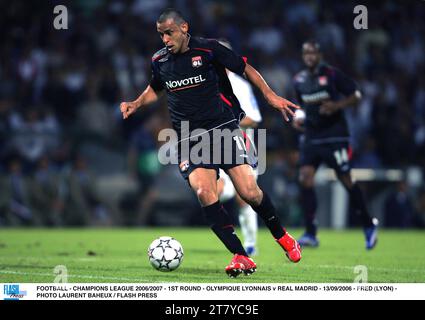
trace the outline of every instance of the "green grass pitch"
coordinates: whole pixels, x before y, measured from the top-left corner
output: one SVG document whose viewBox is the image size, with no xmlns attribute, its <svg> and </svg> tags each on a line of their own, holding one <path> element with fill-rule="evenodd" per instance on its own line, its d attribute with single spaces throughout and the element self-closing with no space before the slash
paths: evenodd
<svg viewBox="0 0 425 320">
<path fill-rule="evenodd" d="M 335 231 L 322 229 L 320 233 L 321 246 L 316 249 L 304 249 L 301 263 L 295 264 L 289 262 L 278 245 L 274 241 L 267 230 L 262 229 L 259 233 L 259 255 L 254 258 L 258 266 L 257 272 L 249 277 L 242 275 L 236 279 L 229 279 L 224 272 L 224 268 L 232 257 L 208 228 L 145 228 L 123 229 L 87 229 L 0 229 L 0 283 L 46 283 L 53 282 L 55 278 L 54 269 L 56 265 L 65 265 L 68 271 L 68 281 L 84 283 L 101 282 L 105 283 L 142 282 L 152 283 L 157 282 L 169 283 L 174 282 L 207 283 L 211 282 L 230 283 L 339 283 L 352 282 L 357 275 L 353 272 L 356 265 L 363 265 L 367 267 L 369 282 L 398 283 L 425 282 L 425 231 L 388 231 L 380 230 L 378 246 L 372 251 L 365 251 L 362 230 Z M 163 235 L 172 236 L 182 243 L 185 255 L 182 265 L 176 271 L 165 273 L 154 270 L 150 265 L 147 258 L 147 248 L 152 240 Z M 302 230 L 290 230 L 293 235 L 299 236 Z"/>
</svg>

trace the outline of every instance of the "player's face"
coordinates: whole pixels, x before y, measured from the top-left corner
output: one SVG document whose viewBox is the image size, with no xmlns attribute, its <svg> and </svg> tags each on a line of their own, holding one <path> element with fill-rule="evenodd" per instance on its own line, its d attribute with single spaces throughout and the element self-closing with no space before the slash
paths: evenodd
<svg viewBox="0 0 425 320">
<path fill-rule="evenodd" d="M 164 44 L 167 48 L 172 54 L 180 53 L 184 48 L 187 39 L 188 25 L 187 23 L 183 23 L 179 25 L 175 23 L 174 19 L 168 19 L 164 22 L 160 23 L 157 22 L 157 30 Z"/>
<path fill-rule="evenodd" d="M 315 68 L 320 61 L 321 59 L 321 55 L 317 48 L 311 44 L 307 43 L 303 45 L 302 54 L 303 60 L 305 64 L 308 68 Z"/>
</svg>

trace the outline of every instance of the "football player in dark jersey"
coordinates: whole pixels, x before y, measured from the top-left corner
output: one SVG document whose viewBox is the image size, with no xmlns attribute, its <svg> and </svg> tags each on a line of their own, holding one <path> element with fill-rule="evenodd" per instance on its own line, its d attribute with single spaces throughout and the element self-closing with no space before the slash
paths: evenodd
<svg viewBox="0 0 425 320">
<path fill-rule="evenodd" d="M 361 190 L 357 184 L 352 180 L 350 163 L 351 151 L 349 144 L 349 133 L 343 109 L 358 103 L 361 98 L 361 94 L 355 82 L 336 68 L 323 62 L 319 44 L 314 41 L 308 41 L 303 44 L 302 51 L 302 58 L 307 68 L 298 73 L 294 78 L 294 87 L 298 101 L 305 111 L 305 115 L 293 118 L 293 126 L 303 132 L 300 143 L 300 175 L 299 179 L 302 187 L 301 200 L 306 222 L 306 231 L 299 241 L 300 245 L 316 247 L 320 244 L 317 237 L 317 224 L 316 219 L 317 199 L 314 189 L 314 178 L 316 170 L 321 163 L 325 163 L 335 171 L 337 176 L 349 194 L 351 208 L 360 216 L 365 235 L 367 249 L 372 249 L 377 241 L 377 220 L 369 215 Z"/>
<path fill-rule="evenodd" d="M 240 107 L 226 74 L 226 68 L 239 75 L 243 75 L 261 91 L 269 104 L 281 112 L 286 121 L 289 121 L 288 115 L 293 115 L 291 108 L 300 108 L 289 101 L 275 94 L 256 70 L 241 57 L 215 40 L 193 37 L 188 33 L 189 25 L 179 12 L 173 9 L 167 9 L 158 18 L 156 28 L 165 46 L 152 57 L 152 78 L 150 83 L 141 95 L 134 101 L 121 103 L 120 107 L 124 120 L 137 110 L 155 101 L 165 90 L 173 127 L 177 132 L 180 144 L 187 140 L 192 131 L 202 128 L 206 130 L 208 134 L 217 128 L 237 131 L 241 113 Z M 302 258 L 299 244 L 282 228 L 274 206 L 267 195 L 258 186 L 250 165 L 246 163 L 237 163 L 236 157 L 232 157 L 232 163 L 220 163 L 194 162 L 179 149 L 178 154 L 180 171 L 196 194 L 212 230 L 234 256 L 231 262 L 225 270 L 229 276 L 235 277 L 242 273 L 248 275 L 256 270 L 256 265 L 246 252 L 235 232 L 232 220 L 219 201 L 217 183 L 220 167 L 228 174 L 241 198 L 251 206 L 263 220 L 278 243 L 292 262 L 297 262 Z M 240 141 L 235 135 L 231 141 L 235 150 L 242 150 Z M 181 130 L 183 121 L 189 121 L 189 130 Z M 240 154 L 238 159 L 248 158 L 247 154 Z M 211 154 L 215 153 L 211 147 Z"/>
</svg>

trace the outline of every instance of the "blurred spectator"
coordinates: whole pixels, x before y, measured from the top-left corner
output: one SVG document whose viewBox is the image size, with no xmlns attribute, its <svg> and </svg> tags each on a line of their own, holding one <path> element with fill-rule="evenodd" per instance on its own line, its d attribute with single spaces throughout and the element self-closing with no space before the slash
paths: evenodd
<svg viewBox="0 0 425 320">
<path fill-rule="evenodd" d="M 387 198 L 385 202 L 384 227 L 392 228 L 410 228 L 413 224 L 414 212 L 414 208 L 407 191 L 408 189 L 406 181 L 402 181 L 397 184 L 395 191 L 390 193 Z"/>
<path fill-rule="evenodd" d="M 165 0 L 135 0 L 132 5 L 130 13 L 131 12 L 136 15 L 142 15 L 144 20 L 145 20 L 153 24 L 155 23 L 157 18 L 164 8 L 167 7 L 167 1 Z"/>
<path fill-rule="evenodd" d="M 139 183 L 139 188 L 141 192 L 146 191 L 152 183 L 154 178 L 160 172 L 160 165 L 157 158 L 157 153 L 156 136 L 153 136 L 152 127 L 154 122 L 150 122 L 146 127 L 142 125 L 133 135 L 131 141 L 128 155 L 129 167 L 132 176 L 138 179 Z"/>
<path fill-rule="evenodd" d="M 355 153 L 353 161 L 353 168 L 363 168 L 378 169 L 382 167 L 382 163 L 377 154 L 376 149 L 376 142 L 373 138 L 369 136 L 363 143 L 360 150 L 358 150 L 358 157 Z"/>
<path fill-rule="evenodd" d="M 356 53 L 355 59 L 357 63 L 358 70 L 366 73 L 370 72 L 369 67 L 373 67 L 374 63 L 379 63 L 373 58 L 378 58 L 381 51 L 386 51 L 390 43 L 390 37 L 388 33 L 379 23 L 380 19 L 375 16 L 376 19 L 368 19 L 369 23 L 368 29 L 360 32 L 357 40 Z"/>
<path fill-rule="evenodd" d="M 346 109 L 345 113 L 349 127 L 351 136 L 351 146 L 353 147 L 355 154 L 361 147 L 361 145 L 364 140 L 370 133 L 371 129 L 374 125 L 372 117 L 372 113 L 374 105 L 374 101 L 380 90 L 378 83 L 371 81 L 364 77 L 360 79 L 356 79 L 360 86 L 362 94 L 362 98 L 359 104 L 354 107 Z"/>
<path fill-rule="evenodd" d="M 338 25 L 335 20 L 335 15 L 332 11 L 326 10 L 323 15 L 323 19 L 322 23 L 320 27 L 317 31 L 317 39 L 322 45 L 322 46 L 328 50 L 334 50 L 341 55 L 345 50 L 345 46 L 346 40 L 345 42 L 344 32 L 341 26 Z"/>
<path fill-rule="evenodd" d="M 30 206 L 28 185 L 22 170 L 21 162 L 18 157 L 14 156 L 8 160 L 8 172 L 6 176 L 0 175 L 0 224 L 11 225 L 17 225 L 21 224 L 28 225 L 33 224 L 33 213 Z"/>
<path fill-rule="evenodd" d="M 417 150 L 417 154 L 425 154 L 425 76 L 421 75 L 419 78 L 418 89 L 415 95 L 414 100 L 414 123 L 415 127 L 414 138 Z M 422 160 L 418 161 L 421 166 L 425 168 L 425 160 L 423 157 Z"/>
<path fill-rule="evenodd" d="M 114 130 L 113 113 L 109 110 L 104 102 L 100 99 L 97 81 L 94 79 L 87 85 L 87 100 L 80 106 L 78 113 L 78 125 L 80 129 L 79 136 L 80 134 L 80 139 L 94 139 L 100 142 L 107 142 L 114 134 Z"/>
<path fill-rule="evenodd" d="M 75 123 L 75 117 L 78 105 L 77 101 L 80 99 L 69 92 L 63 82 L 64 71 L 61 67 L 56 69 L 52 68 L 48 70 L 48 73 L 47 82 L 43 90 L 42 98 L 47 104 L 51 106 L 62 124 L 69 126 Z"/>
<path fill-rule="evenodd" d="M 285 44 L 284 40 L 285 38 L 284 34 L 274 25 L 274 18 L 271 14 L 262 16 L 262 23 L 255 29 L 253 31 L 250 37 L 249 42 L 252 48 L 255 48 L 260 50 L 267 54 L 272 55 L 278 53 Z"/>
<path fill-rule="evenodd" d="M 159 174 L 161 167 L 157 157 L 157 147 L 156 140 L 157 132 L 161 125 L 159 116 L 154 116 L 148 121 L 139 127 L 132 135 L 128 153 L 128 160 L 130 175 L 133 179 L 137 181 L 138 189 L 136 193 L 127 194 L 121 203 L 125 215 L 125 219 L 128 223 L 140 225 L 146 225 L 149 220 L 152 208 L 157 197 L 157 195 L 154 187 L 155 179 Z"/>
<path fill-rule="evenodd" d="M 420 191 L 416 202 L 416 206 L 417 214 L 415 217 L 414 222 L 414 226 L 420 228 L 425 228 L 425 187 L 423 187 Z"/>
<path fill-rule="evenodd" d="M 273 58 L 273 56 L 265 54 L 261 56 L 262 65 L 259 69 L 260 72 L 265 79 L 273 90 L 279 95 L 284 96 L 288 96 L 290 89 L 291 79 L 292 79 L 291 75 L 288 71 L 283 65 L 279 63 L 279 60 Z"/>
<path fill-rule="evenodd" d="M 317 17 L 316 10 L 317 8 L 314 1 L 306 1 L 304 2 L 298 2 L 293 4 L 289 6 L 285 6 L 284 10 L 285 18 L 292 26 L 301 23 L 306 23 L 312 25 L 316 22 Z"/>
<path fill-rule="evenodd" d="M 401 43 L 392 51 L 392 59 L 397 68 L 399 68 L 402 72 L 406 72 L 411 75 L 416 75 L 417 70 L 424 65 L 425 60 L 423 52 L 425 51 L 424 45 L 418 35 L 409 30 L 401 39 Z"/>
<path fill-rule="evenodd" d="M 62 213 L 64 206 L 63 198 L 61 200 L 61 182 L 59 173 L 54 169 L 48 157 L 44 155 L 38 162 L 34 173 L 28 183 L 29 187 L 29 197 L 35 220 L 37 225 L 54 226 L 62 225 Z"/>
<path fill-rule="evenodd" d="M 10 126 L 9 119 L 12 108 L 11 102 L 8 98 L 0 96 L 0 173 L 6 170 L 5 165 L 6 165 L 5 161 L 6 157 L 8 150 L 9 140 L 11 129 L 10 131 Z"/>
<path fill-rule="evenodd" d="M 107 208 L 104 205 L 99 197 L 94 176 L 89 171 L 85 159 L 80 155 L 76 155 L 73 161 L 70 171 L 65 174 L 63 187 L 65 206 L 63 221 L 65 225 L 109 225 L 111 222 Z"/>
<path fill-rule="evenodd" d="M 10 127 L 12 135 L 10 140 L 12 152 L 15 152 L 23 159 L 25 167 L 25 171 L 31 171 L 36 163 L 42 156 L 51 152 L 58 147 L 60 139 L 59 140 L 60 129 L 59 124 L 53 114 L 45 113 L 45 109 L 42 114 L 40 109 L 30 108 L 24 110 L 23 116 L 19 113 L 12 113 L 9 119 L 10 123 Z"/>
</svg>

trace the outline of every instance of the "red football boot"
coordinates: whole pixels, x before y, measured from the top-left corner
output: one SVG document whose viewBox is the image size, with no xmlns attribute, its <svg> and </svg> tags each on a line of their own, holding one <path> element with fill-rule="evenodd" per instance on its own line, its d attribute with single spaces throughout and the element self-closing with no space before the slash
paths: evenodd
<svg viewBox="0 0 425 320">
<path fill-rule="evenodd" d="M 229 277 L 234 278 L 243 273 L 246 275 L 250 275 L 256 271 L 256 265 L 254 261 L 250 258 L 246 256 L 235 254 L 231 262 L 227 267 L 226 265 L 225 271 L 228 275 Z"/>
<path fill-rule="evenodd" d="M 276 240 L 279 244 L 284 250 L 289 260 L 295 263 L 299 262 L 301 259 L 301 250 L 300 246 L 296 240 L 288 233 L 284 233 L 286 234 L 281 238 Z"/>
</svg>

